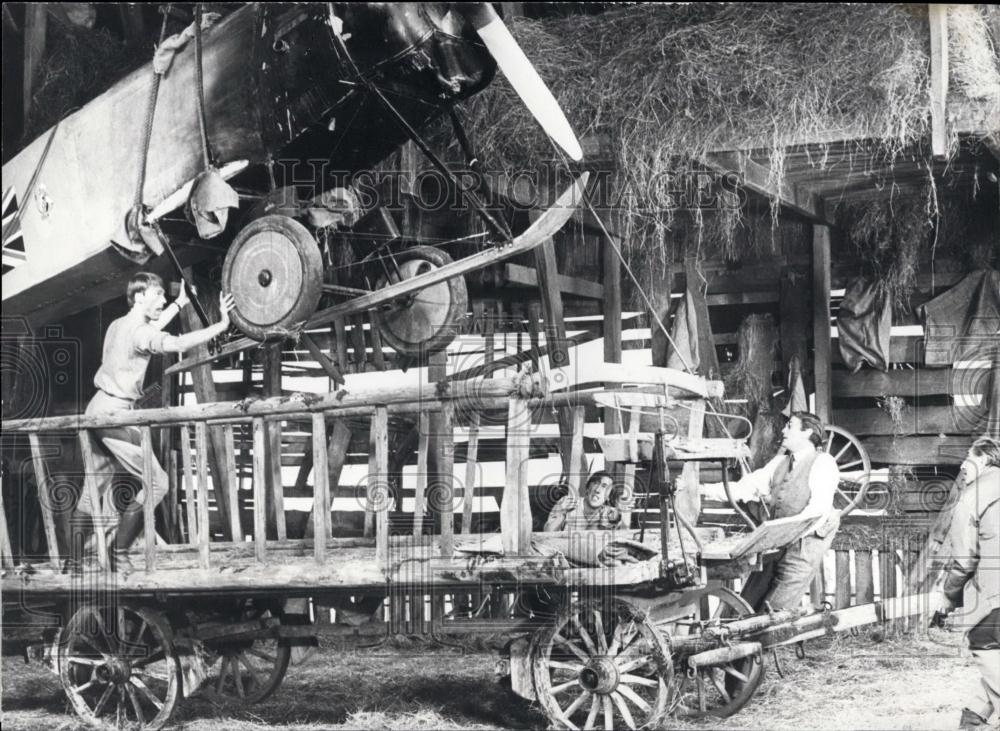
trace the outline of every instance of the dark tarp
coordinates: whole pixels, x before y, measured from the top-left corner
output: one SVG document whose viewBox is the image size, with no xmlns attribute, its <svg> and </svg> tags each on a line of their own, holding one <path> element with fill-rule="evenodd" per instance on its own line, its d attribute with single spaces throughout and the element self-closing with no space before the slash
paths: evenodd
<svg viewBox="0 0 1000 731">
<path fill-rule="evenodd" d="M 884 372 L 888 370 L 891 327 L 891 310 L 884 295 L 879 293 L 878 283 L 861 277 L 849 283 L 837 317 L 840 350 L 843 361 L 854 374 L 866 363 Z"/>
<path fill-rule="evenodd" d="M 989 270 L 980 270 L 969 274 L 956 285 L 921 307 L 925 331 L 925 366 L 948 366 L 957 361 L 970 360 L 991 360 L 1000 342 L 1000 272 Z"/>
</svg>

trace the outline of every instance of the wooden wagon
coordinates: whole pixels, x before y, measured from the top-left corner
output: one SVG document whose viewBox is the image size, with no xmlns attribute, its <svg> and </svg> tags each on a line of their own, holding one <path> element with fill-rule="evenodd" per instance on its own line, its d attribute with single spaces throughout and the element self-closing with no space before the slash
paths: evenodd
<svg viewBox="0 0 1000 731">
<path fill-rule="evenodd" d="M 813 519 L 799 517 L 769 522 L 748 533 L 691 526 L 673 510 L 673 487 L 666 462 L 731 461 L 747 449 L 738 441 L 680 436 L 666 425 L 672 408 L 702 413 L 706 398 L 721 395 L 721 384 L 667 369 L 616 367 L 616 381 L 644 383 L 646 393 L 581 389 L 553 394 L 538 375 L 442 382 L 414 388 L 341 391 L 323 395 L 130 411 L 116 415 L 59 417 L 4 422 L 4 440 L 25 439 L 36 475 L 48 553 L 34 558 L 16 554 L 9 539 L 9 516 L 3 516 L 3 631 L 5 650 L 28 647 L 49 658 L 76 714 L 86 722 L 152 729 L 167 724 L 179 700 L 198 690 L 245 702 L 261 701 L 281 684 L 295 646 L 316 643 L 307 602 L 336 607 L 339 622 L 323 631 L 364 644 L 379 644 L 395 633 L 423 633 L 449 645 L 464 636 L 502 636 L 500 670 L 510 675 L 513 692 L 539 703 L 553 726 L 572 728 L 656 727 L 669 712 L 729 715 L 748 702 L 762 679 L 762 649 L 857 624 L 919 611 L 913 603 L 847 609 L 850 614 L 793 612 L 759 616 L 720 581 L 746 572 L 807 530 Z M 55 433 L 78 441 L 84 461 L 84 488 L 98 505 L 94 470 L 95 430 L 112 426 L 138 427 L 150 474 L 155 437 L 172 429 L 180 435 L 183 543 L 166 544 L 159 539 L 153 502 L 144 504 L 145 538 L 135 550 L 136 572 L 112 573 L 104 541 L 96 541 L 96 564 L 65 573 L 57 534 L 67 506 L 50 482 L 46 449 Z M 632 412 L 631 428 L 605 439 L 609 455 L 631 469 L 643 461 L 651 466 L 650 488 L 635 491 L 635 523 L 630 530 L 532 533 L 527 473 L 533 414 L 542 408 L 571 407 L 576 415 L 570 465 L 581 463 L 585 406 L 608 406 Z M 472 533 L 472 479 L 464 488 L 454 473 L 454 427 L 497 416 L 506 429 L 506 473 L 498 534 Z M 348 418 L 370 421 L 369 471 L 357 492 L 371 530 L 370 537 L 333 537 L 328 457 L 338 451 L 337 425 Z M 269 425 L 307 424 L 312 433 L 314 472 L 312 538 L 288 539 L 277 461 L 266 436 Z M 420 470 L 434 452 L 433 482 L 419 475 L 411 535 L 395 535 L 390 519 L 388 419 L 406 413 L 421 425 Z M 217 427 L 225 434 L 226 462 L 234 475 L 244 457 L 252 456 L 252 495 L 240 495 L 235 479 L 226 482 L 231 493 L 219 516 L 242 541 L 212 541 L 210 534 L 208 433 Z M 383 622 L 374 612 L 389 595 L 410 595 L 410 611 Z M 645 408 L 658 417 L 650 448 L 640 437 Z M 252 528 L 241 525 L 240 502 L 252 502 Z M 252 451 L 234 441 L 234 430 L 252 432 Z M 415 610 L 429 596 L 430 614 Z M 458 536 L 451 515 L 462 515 Z"/>
</svg>

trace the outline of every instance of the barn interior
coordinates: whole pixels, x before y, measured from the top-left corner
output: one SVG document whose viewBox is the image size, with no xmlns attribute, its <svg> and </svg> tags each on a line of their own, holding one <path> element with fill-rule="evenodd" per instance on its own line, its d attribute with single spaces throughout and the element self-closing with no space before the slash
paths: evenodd
<svg viewBox="0 0 1000 731">
<path fill-rule="evenodd" d="M 570 175 L 591 171 L 588 203 L 535 252 L 480 269 L 467 277 L 468 297 L 453 342 L 431 356 L 389 348 L 375 312 L 305 330 L 307 338 L 256 347 L 209 363 L 207 350 L 187 359 L 155 358 L 147 376 L 146 406 L 171 406 L 336 392 L 338 388 L 425 383 L 466 376 L 536 372 L 581 388 L 604 380 L 589 369 L 594 362 L 677 367 L 726 384 L 719 410 L 745 421 L 679 419 L 676 429 L 751 438 L 752 467 L 774 452 L 786 405 L 805 408 L 849 435 L 839 456 L 869 489 L 864 501 L 844 523 L 813 596 L 844 608 L 927 582 L 924 548 L 950 498 L 958 466 L 975 436 L 1000 436 L 1000 128 L 1000 13 L 972 6 L 876 6 L 860 14 L 852 6 L 656 5 L 622 8 L 610 4 L 502 3 L 505 20 L 556 96 L 584 145 L 584 162 L 569 162 L 544 136 L 501 78 L 460 105 L 457 113 L 490 181 L 489 210 L 519 232 L 547 207 Z M 4 7 L 4 64 L 23 84 L 4 83 L 4 161 L 146 61 L 162 20 L 153 6 L 75 4 Z M 92 395 L 107 326 L 128 310 L 120 292 L 134 266 L 123 260 L 107 291 L 82 278 L 64 301 L 3 309 L 3 420 L 81 414 Z M 331 270 L 352 265 L 334 258 L 341 238 L 384 239 L 462 252 L 483 228 L 449 180 L 443 182 L 412 141 L 373 161 L 393 173 L 391 203 L 367 215 L 364 230 L 330 235 Z M 458 411 L 451 446 L 455 480 L 472 478 L 473 516 L 456 507 L 456 533 L 498 530 L 508 449 L 504 422 Z M 271 473 L 285 504 L 271 515 L 277 537 L 309 537 L 314 477 L 312 436 L 302 424 L 287 422 L 270 431 Z M 375 530 L 357 493 L 369 466 L 369 418 L 343 419 L 329 441 L 331 524 L 334 537 L 365 537 Z M 236 541 L 228 515 L 233 480 L 242 530 L 254 524 L 250 427 L 210 429 L 210 535 Z M 535 414 L 528 477 L 536 530 L 578 466 L 570 463 L 574 421 L 568 408 Z M 5 434 L 3 492 L 13 557 L 48 553 L 28 443 Z M 422 445 L 419 419 L 400 415 L 388 419 L 393 533 L 440 533 L 442 520 L 414 520 L 417 492 L 433 481 L 417 477 Z M 182 219 L 164 223 L 211 319 L 227 248 L 242 220 L 236 215 L 220 238 L 200 241 Z M 157 516 L 168 543 L 184 540 L 187 515 L 182 467 L 192 448 L 167 432 L 156 448 L 162 464 L 171 465 L 172 487 Z M 582 428 L 585 468 L 627 471 L 603 458 L 597 437 L 628 430 L 614 410 L 589 408 Z M 83 455 L 71 437 L 48 456 L 48 471 L 78 490 Z M 454 127 L 433 122 L 423 133 L 454 171 L 469 173 Z M 24 246 L 8 228 L 8 189 L 4 180 L 4 280 L 26 262 Z M 923 306 L 951 293 L 969 305 L 934 332 Z M 730 525 L 740 519 L 727 504 L 705 503 L 700 514 L 704 525 Z M 191 23 L 193 6 L 181 2 L 164 14 L 171 33 Z M 645 494 L 649 476 L 641 467 L 627 474 L 637 495 Z M 169 259 L 161 254 L 146 266 L 176 281 Z M 176 328 L 199 327 L 189 310 Z M 716 481 L 718 473 L 704 467 L 701 482 Z M 227 437 L 237 470 L 226 468 Z"/>
</svg>

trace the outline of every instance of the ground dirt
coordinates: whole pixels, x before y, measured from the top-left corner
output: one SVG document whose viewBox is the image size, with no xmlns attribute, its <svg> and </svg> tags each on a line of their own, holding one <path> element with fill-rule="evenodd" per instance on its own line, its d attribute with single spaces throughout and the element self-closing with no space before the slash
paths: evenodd
<svg viewBox="0 0 1000 731">
<path fill-rule="evenodd" d="M 343 652 L 324 640 L 320 649 L 302 664 L 290 668 L 282 687 L 269 699 L 257 705 L 243 708 L 223 707 L 202 697 L 181 701 L 173 727 L 187 731 L 318 731 L 322 729 L 544 729 L 545 717 L 528 702 L 517 697 L 494 677 L 495 655 L 416 647 Z M 884 729 L 956 729 L 960 709 L 979 678 L 971 659 L 960 652 L 961 636 L 935 631 L 923 638 L 901 637 L 874 642 L 871 634 L 809 642 L 805 659 L 799 660 L 789 648 L 778 653 L 786 678 L 780 678 L 770 657 L 766 659 L 766 679 L 749 706 L 732 718 L 698 722 L 670 719 L 665 727 L 687 730 L 710 729 Z M 82 727 L 69 714 L 57 678 L 39 664 L 26 665 L 17 657 L 3 658 L 3 724 L 5 731 L 23 730 L 72 731 Z"/>
</svg>

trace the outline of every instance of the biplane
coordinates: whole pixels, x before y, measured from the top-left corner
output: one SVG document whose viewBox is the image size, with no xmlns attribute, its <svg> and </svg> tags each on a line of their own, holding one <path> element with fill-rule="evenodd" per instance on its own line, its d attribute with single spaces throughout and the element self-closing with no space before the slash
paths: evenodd
<svg viewBox="0 0 1000 731">
<path fill-rule="evenodd" d="M 420 135 L 429 123 L 451 112 L 462 147 L 473 154 L 452 107 L 489 85 L 499 67 L 567 160 L 581 160 L 581 148 L 558 104 L 490 4 L 426 3 L 257 4 L 242 6 L 216 21 L 196 10 L 195 22 L 183 33 L 161 41 L 155 58 L 32 142 L 3 167 L 4 209 L 3 310 L 36 325 L 53 322 L 119 295 L 128 276 L 143 267 L 173 272 L 206 256 L 224 256 L 220 285 L 235 298 L 234 322 L 246 336 L 223 349 L 227 352 L 300 333 L 303 328 L 378 308 L 382 340 L 405 355 L 443 348 L 454 335 L 456 320 L 465 315 L 465 274 L 535 247 L 558 230 L 570 216 L 587 180 L 583 173 L 529 228 L 517 235 L 488 210 L 474 189 L 462 194 L 485 228 L 471 253 L 455 260 L 443 247 L 423 245 L 390 232 L 376 205 L 368 209 L 352 187 L 352 176 L 377 165 L 410 140 L 443 176 L 453 175 Z M 347 277 L 332 264 L 345 258 L 338 249 L 350 249 Z"/>
</svg>

